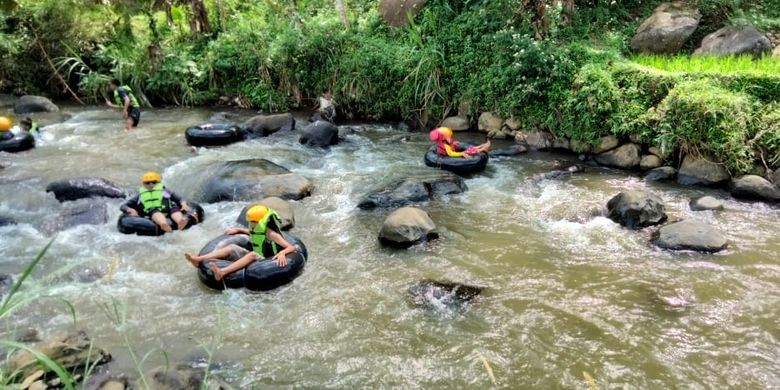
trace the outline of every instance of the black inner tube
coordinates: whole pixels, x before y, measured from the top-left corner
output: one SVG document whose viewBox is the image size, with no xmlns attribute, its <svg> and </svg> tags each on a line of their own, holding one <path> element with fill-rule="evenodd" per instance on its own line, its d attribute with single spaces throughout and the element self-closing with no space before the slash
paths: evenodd
<svg viewBox="0 0 780 390">
<path fill-rule="evenodd" d="M 237 142 L 243 140 L 245 136 L 244 132 L 237 126 L 233 125 L 219 124 L 207 124 L 205 125 L 195 126 L 188 128 L 185 132 L 185 137 L 188 143 L 193 146 L 221 146 Z"/>
<path fill-rule="evenodd" d="M 460 158 L 456 158 L 438 155 L 435 144 L 428 149 L 424 159 L 427 166 L 446 170 L 460 175 L 476 173 L 484 170 L 488 164 L 489 158 L 488 153 L 481 153 L 473 159 Z M 464 144 L 465 147 L 469 146 Z"/>
<path fill-rule="evenodd" d="M 35 147 L 35 138 L 30 134 L 26 132 L 19 133 L 13 136 L 15 137 L 0 141 L 0 152 L 5 152 L 14 153 L 24 151 L 31 149 Z"/>
<path fill-rule="evenodd" d="M 122 214 L 117 222 L 117 226 L 120 233 L 127 234 L 136 234 L 140 236 L 159 236 L 166 233 L 149 218 L 145 217 L 138 217 Z M 200 223 L 204 220 L 205 215 L 202 207 L 195 203 L 190 203 L 191 212 L 184 215 L 187 222 L 185 230 Z M 175 232 L 177 229 L 177 224 L 167 217 L 167 222 Z"/>
</svg>

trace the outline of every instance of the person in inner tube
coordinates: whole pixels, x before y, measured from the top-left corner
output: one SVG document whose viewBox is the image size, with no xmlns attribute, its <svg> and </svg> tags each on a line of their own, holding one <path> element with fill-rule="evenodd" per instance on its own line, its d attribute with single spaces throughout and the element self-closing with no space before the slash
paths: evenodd
<svg viewBox="0 0 780 390">
<path fill-rule="evenodd" d="M 189 206 L 186 201 L 165 187 L 161 181 L 161 177 L 159 173 L 155 172 L 147 172 L 142 177 L 142 186 L 139 190 L 139 195 L 128 200 L 125 204 L 121 206 L 121 211 L 131 216 L 139 216 L 148 217 L 165 232 L 171 232 L 172 229 L 167 220 L 168 215 L 177 224 L 178 230 L 182 230 L 186 227 L 187 223 L 183 213 L 189 212 Z"/>
<path fill-rule="evenodd" d="M 234 244 L 220 248 L 200 256 L 196 256 L 190 253 L 185 253 L 185 258 L 197 268 L 203 261 L 217 259 L 239 258 L 225 268 L 220 268 L 213 262 L 208 265 L 217 281 L 222 280 L 225 276 L 242 269 L 254 262 L 272 256 L 279 267 L 285 267 L 287 263 L 287 256 L 295 252 L 297 248 L 285 240 L 281 233 L 280 225 L 280 219 L 276 211 L 261 205 L 255 205 L 247 210 L 246 217 L 250 228 L 231 228 L 226 230 L 225 234 L 231 235 L 238 234 L 245 234 L 250 236 L 253 250 L 251 251 Z"/>
<path fill-rule="evenodd" d="M 40 131 L 37 123 L 33 121 L 30 117 L 25 117 L 20 123 L 20 128 L 25 131 L 37 138 L 40 138 Z"/>
<path fill-rule="evenodd" d="M 454 140 L 452 129 L 447 127 L 440 127 L 431 131 L 429 135 L 430 140 L 436 143 L 437 147 L 437 154 L 441 156 L 448 157 L 471 159 L 480 154 L 489 152 L 492 143 L 489 140 L 485 143 L 478 146 L 471 146 L 464 149 L 459 142 Z"/>
</svg>

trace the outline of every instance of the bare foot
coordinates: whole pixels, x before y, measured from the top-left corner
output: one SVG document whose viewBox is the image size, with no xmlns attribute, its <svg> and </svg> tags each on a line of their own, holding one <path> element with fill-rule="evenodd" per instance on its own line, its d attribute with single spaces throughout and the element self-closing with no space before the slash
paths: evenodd
<svg viewBox="0 0 780 390">
<path fill-rule="evenodd" d="M 214 262 L 208 264 L 209 267 L 213 274 L 216 281 L 221 281 L 224 275 L 223 275 L 221 270 Z"/>
<path fill-rule="evenodd" d="M 201 262 L 201 260 L 197 259 L 195 256 L 190 253 L 185 253 L 185 257 L 193 266 L 197 268 Z"/>
</svg>

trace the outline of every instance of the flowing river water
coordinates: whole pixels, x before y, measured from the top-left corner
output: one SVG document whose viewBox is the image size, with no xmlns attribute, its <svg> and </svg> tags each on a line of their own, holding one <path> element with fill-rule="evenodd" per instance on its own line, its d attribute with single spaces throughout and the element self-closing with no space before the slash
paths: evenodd
<svg viewBox="0 0 780 390">
<path fill-rule="evenodd" d="M 26 305 L 2 324 L 4 332 L 32 327 L 46 333 L 69 328 L 85 329 L 95 343 L 113 354 L 112 372 L 137 373 L 128 348 L 140 357 L 151 351 L 142 368 L 211 356 L 218 373 L 238 388 L 345 388 L 362 387 L 491 388 L 489 366 L 499 388 L 588 388 L 588 375 L 599 388 L 780 388 L 780 210 L 761 203 L 745 203 L 730 198 L 726 192 L 649 183 L 625 172 L 594 168 L 564 180 L 538 180 L 537 175 L 552 170 L 557 160 L 574 158 L 550 153 L 531 153 L 512 158 L 492 159 L 486 173 L 467 179 L 468 192 L 423 205 L 437 225 L 442 239 L 406 250 L 381 248 L 376 236 L 388 211 L 360 211 L 355 204 L 370 190 L 406 176 L 430 171 L 421 158 L 428 145 L 426 134 L 407 133 L 391 126 L 371 124 L 328 152 L 305 148 L 297 143 L 297 131 L 219 148 L 193 150 L 184 143 L 184 128 L 207 121 L 215 111 L 200 109 L 145 109 L 139 130 L 123 132 L 118 112 L 100 108 L 65 108 L 73 117 L 62 123 L 44 126 L 48 138 L 32 151 L 0 157 L 6 168 L 0 170 L 0 215 L 28 222 L 0 228 L 0 272 L 19 273 L 49 239 L 40 226 L 63 207 L 44 189 L 51 180 L 90 175 L 107 178 L 132 191 L 144 170 L 160 170 L 168 186 L 186 197 L 208 167 L 226 160 L 266 158 L 310 179 L 316 185 L 312 196 L 292 204 L 297 222 L 293 232 L 307 244 L 310 256 L 303 274 L 289 285 L 264 294 L 235 289 L 223 293 L 206 289 L 181 254 L 198 249 L 233 224 L 244 202 L 205 204 L 206 222 L 187 231 L 157 238 L 122 235 L 116 229 L 120 200 L 109 201 L 109 223 L 97 226 L 83 225 L 61 232 L 24 291 L 42 289 L 46 295 L 67 300 L 76 308 L 76 323 L 61 300 L 40 298 Z M 728 237 L 730 249 L 715 255 L 664 251 L 649 244 L 651 229 L 630 232 L 602 216 L 590 215 L 621 190 L 649 188 L 664 199 L 670 219 L 698 219 L 714 225 Z M 477 300 L 461 310 L 420 308 L 411 305 L 406 288 L 423 278 L 468 283 L 488 287 Z M 724 199 L 724 212 L 691 212 L 687 200 L 704 193 Z M 104 307 L 114 301 L 127 319 L 119 326 L 110 320 Z M 234 112 L 236 122 L 249 117 L 252 112 Z M 681 308 L 666 304 L 670 299 L 687 302 Z"/>
</svg>

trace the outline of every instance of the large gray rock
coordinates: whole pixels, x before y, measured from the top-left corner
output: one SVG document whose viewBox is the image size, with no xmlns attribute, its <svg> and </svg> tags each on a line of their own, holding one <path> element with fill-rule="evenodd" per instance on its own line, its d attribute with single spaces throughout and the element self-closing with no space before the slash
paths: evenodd
<svg viewBox="0 0 780 390">
<path fill-rule="evenodd" d="M 667 166 L 652 169 L 645 175 L 644 179 L 647 181 L 670 181 L 675 180 L 677 175 L 677 171 L 675 168 Z"/>
<path fill-rule="evenodd" d="M 570 139 L 570 150 L 576 153 L 589 153 L 592 151 L 593 147 L 589 143 L 574 139 Z"/>
<path fill-rule="evenodd" d="M 538 130 L 531 130 L 526 133 L 524 138 L 524 142 L 526 146 L 530 149 L 535 150 L 546 150 L 552 147 L 553 136 L 550 132 Z"/>
<path fill-rule="evenodd" d="M 686 185 L 694 185 L 717 186 L 724 184 L 730 179 L 730 175 L 727 169 L 723 165 L 718 163 L 713 157 L 706 155 L 695 157 L 689 154 L 684 157 L 682 164 L 678 172 L 677 180 L 679 184 Z"/>
<path fill-rule="evenodd" d="M 527 152 L 527 148 L 522 145 L 515 145 L 504 148 L 493 149 L 488 153 L 491 158 L 500 157 L 507 157 L 519 155 Z"/>
<path fill-rule="evenodd" d="M 522 126 L 522 122 L 518 119 L 513 116 L 507 119 L 506 119 L 503 125 L 503 127 L 511 131 L 516 131 L 520 130 Z"/>
<path fill-rule="evenodd" d="M 5 226 L 12 225 L 16 224 L 16 221 L 12 218 L 8 217 L 0 216 L 0 227 Z"/>
<path fill-rule="evenodd" d="M 426 240 L 434 239 L 439 236 L 435 231 L 436 226 L 425 211 L 412 207 L 404 207 L 393 212 L 386 218 L 379 233 L 379 239 L 381 243 L 388 246 L 405 248 Z"/>
<path fill-rule="evenodd" d="M 69 229 L 81 225 L 100 225 L 108 222 L 108 208 L 106 203 L 87 200 L 83 200 L 73 203 L 67 204 L 57 217 L 44 220 L 42 230 L 48 234 Z"/>
<path fill-rule="evenodd" d="M 423 280 L 413 284 L 407 290 L 410 300 L 413 305 L 435 310 L 450 309 L 459 309 L 472 300 L 478 297 L 485 288 L 482 287 L 458 283 L 442 282 L 431 280 Z"/>
<path fill-rule="evenodd" d="M 274 210 L 279 216 L 282 230 L 289 230 L 293 228 L 295 224 L 295 219 L 293 209 L 287 201 L 277 197 L 268 197 L 257 203 L 245 206 L 240 213 L 236 221 L 239 224 L 246 227 L 248 224 L 246 220 L 246 213 L 251 206 L 258 205 L 262 205 Z"/>
<path fill-rule="evenodd" d="M 260 137 L 269 135 L 279 131 L 290 131 L 295 129 L 295 120 L 292 114 L 288 113 L 283 113 L 281 114 L 255 116 L 243 123 L 241 127 L 249 136 Z"/>
<path fill-rule="evenodd" d="M 61 202 L 70 201 L 87 198 L 103 197 L 114 198 L 123 198 L 126 196 L 125 192 L 114 183 L 108 180 L 97 177 L 81 177 L 77 178 L 67 179 L 49 183 L 46 188 L 46 192 L 52 192 L 57 200 Z"/>
<path fill-rule="evenodd" d="M 599 142 L 595 145 L 591 147 L 591 152 L 594 154 L 600 154 L 605 152 L 616 148 L 620 145 L 620 141 L 616 136 L 612 135 L 608 135 L 600 138 Z"/>
<path fill-rule="evenodd" d="M 504 120 L 491 112 L 484 112 L 479 116 L 478 123 L 478 130 L 482 132 L 489 133 L 495 133 L 501 130 Z"/>
<path fill-rule="evenodd" d="M 314 187 L 310 181 L 302 176 L 293 173 L 285 168 L 265 159 L 251 159 L 247 160 L 231 161 L 220 164 L 207 179 L 200 192 L 195 197 L 198 201 L 208 203 L 223 201 L 251 201 L 273 196 L 285 199 L 299 200 L 310 195 Z"/>
<path fill-rule="evenodd" d="M 614 221 L 630 229 L 640 229 L 645 227 L 659 224 L 666 221 L 665 207 L 661 198 L 649 192 L 638 190 L 631 190 L 620 193 L 611 199 L 610 199 L 607 205 L 608 211 L 608 217 Z"/>
<path fill-rule="evenodd" d="M 719 56 L 740 55 L 752 55 L 757 57 L 771 52 L 772 48 L 771 43 L 767 37 L 752 26 L 745 26 L 741 27 L 731 26 L 726 26 L 706 36 L 703 40 L 700 47 L 693 53 L 696 55 L 715 55 Z"/>
<path fill-rule="evenodd" d="M 695 198 L 688 203 L 692 211 L 723 210 L 723 203 L 719 200 L 711 196 L 705 196 L 701 197 Z"/>
<path fill-rule="evenodd" d="M 138 380 L 133 388 L 138 389 L 149 388 L 155 390 L 225 390 L 233 388 L 217 377 L 210 371 L 207 376 L 206 368 L 198 366 L 195 367 L 187 364 L 179 364 L 174 367 L 164 366 L 153 369 L 145 373 L 144 377 L 144 381 Z"/>
<path fill-rule="evenodd" d="M 683 2 L 663 3 L 656 7 L 652 15 L 641 24 L 631 42 L 631 48 L 637 52 L 647 54 L 672 54 L 678 51 L 698 27 L 701 15 L 697 9 Z"/>
<path fill-rule="evenodd" d="M 440 123 L 439 127 L 446 127 L 450 128 L 454 131 L 464 131 L 468 130 L 471 126 L 470 122 L 468 118 L 464 116 L 452 116 L 454 117 L 449 117 L 445 119 Z"/>
<path fill-rule="evenodd" d="M 641 158 L 639 165 L 641 170 L 648 170 L 657 168 L 662 166 L 663 162 L 658 156 L 650 154 L 651 155 L 646 155 Z"/>
<path fill-rule="evenodd" d="M 387 208 L 404 206 L 412 204 L 416 204 L 433 200 L 441 196 L 452 194 L 462 193 L 466 191 L 467 187 L 464 180 L 459 176 L 445 172 L 419 177 L 413 177 L 395 182 L 377 191 L 371 193 L 365 197 L 358 203 L 358 207 L 362 209 Z"/>
<path fill-rule="evenodd" d="M 394 27 L 402 27 L 407 25 L 410 17 L 412 20 L 420 11 L 427 1 L 423 0 L 380 0 L 379 5 L 379 13 L 385 22 Z"/>
<path fill-rule="evenodd" d="M 310 124 L 305 127 L 299 141 L 302 145 L 317 147 L 327 147 L 335 145 L 339 142 L 339 132 L 337 127 L 332 123 L 325 121 L 317 121 Z"/>
<path fill-rule="evenodd" d="M 657 237 L 654 242 L 661 248 L 673 250 L 689 250 L 707 252 L 717 252 L 727 247 L 727 240 L 720 232 L 711 226 L 701 222 L 692 220 L 687 220 L 670 224 L 659 229 Z"/>
<path fill-rule="evenodd" d="M 730 187 L 730 193 L 736 198 L 752 200 L 762 200 L 775 202 L 780 201 L 780 189 L 770 182 L 762 177 L 754 175 L 746 175 L 732 180 Z"/>
<path fill-rule="evenodd" d="M 617 148 L 597 155 L 594 157 L 595 161 L 602 165 L 624 169 L 630 169 L 635 167 L 641 162 L 640 153 L 640 149 L 638 145 L 632 143 L 628 143 Z"/>
<path fill-rule="evenodd" d="M 18 114 L 23 114 L 37 112 L 54 112 L 59 111 L 59 108 L 47 98 L 39 96 L 26 95 L 19 98 L 15 103 L 14 108 L 14 112 Z"/>
</svg>

